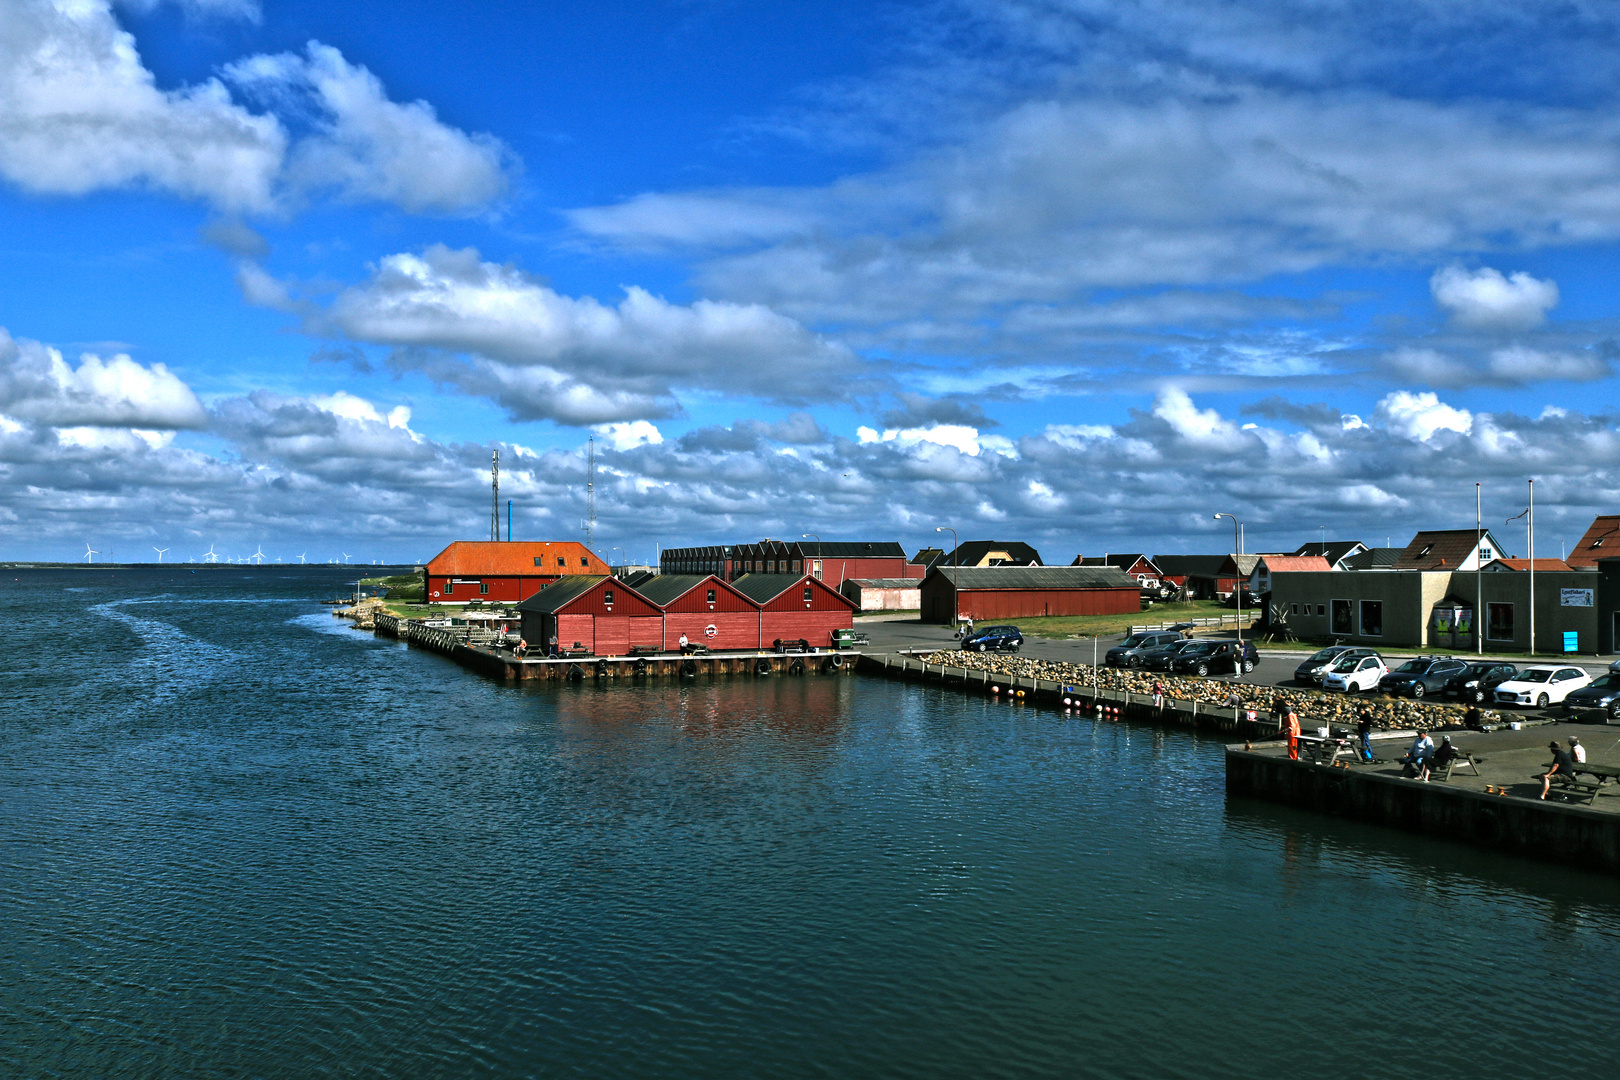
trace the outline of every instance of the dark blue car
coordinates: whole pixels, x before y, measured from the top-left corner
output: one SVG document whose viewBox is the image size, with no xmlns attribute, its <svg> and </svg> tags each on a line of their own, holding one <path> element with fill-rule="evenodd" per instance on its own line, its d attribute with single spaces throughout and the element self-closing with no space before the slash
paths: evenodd
<svg viewBox="0 0 1620 1080">
<path fill-rule="evenodd" d="M 975 651 L 982 652 L 994 650 L 1017 651 L 1025 641 L 1017 626 L 990 626 L 976 631 L 963 640 L 962 647 L 963 651 Z"/>
</svg>

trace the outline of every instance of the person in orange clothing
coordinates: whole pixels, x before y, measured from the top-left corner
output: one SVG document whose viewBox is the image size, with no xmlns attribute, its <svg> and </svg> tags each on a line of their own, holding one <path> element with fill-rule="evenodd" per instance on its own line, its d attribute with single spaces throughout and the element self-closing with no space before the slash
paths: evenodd
<svg viewBox="0 0 1620 1080">
<path fill-rule="evenodd" d="M 1288 742 L 1288 755 L 1291 760 L 1299 760 L 1298 741 L 1301 731 L 1300 720 L 1294 706 L 1290 703 L 1287 707 L 1284 723 Z"/>
</svg>

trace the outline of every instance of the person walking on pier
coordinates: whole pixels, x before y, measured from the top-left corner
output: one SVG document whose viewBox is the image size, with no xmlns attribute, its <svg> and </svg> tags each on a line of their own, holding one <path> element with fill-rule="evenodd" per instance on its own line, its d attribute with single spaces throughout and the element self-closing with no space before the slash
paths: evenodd
<svg viewBox="0 0 1620 1080">
<path fill-rule="evenodd" d="M 1359 741 L 1359 752 L 1364 762 L 1370 763 L 1375 759 L 1370 743 L 1370 734 L 1374 725 L 1374 719 L 1369 709 L 1363 707 L 1359 714 L 1357 722 L 1357 734 Z"/>
<path fill-rule="evenodd" d="M 1152 687 L 1153 701 L 1155 709 L 1162 709 L 1163 705 L 1164 688 L 1161 681 L 1155 680 Z"/>
<path fill-rule="evenodd" d="M 1299 717 L 1292 704 L 1285 705 L 1286 711 L 1284 722 L 1286 726 L 1288 745 L 1288 757 L 1296 762 L 1299 758 L 1298 742 L 1301 732 L 1301 726 Z"/>
</svg>

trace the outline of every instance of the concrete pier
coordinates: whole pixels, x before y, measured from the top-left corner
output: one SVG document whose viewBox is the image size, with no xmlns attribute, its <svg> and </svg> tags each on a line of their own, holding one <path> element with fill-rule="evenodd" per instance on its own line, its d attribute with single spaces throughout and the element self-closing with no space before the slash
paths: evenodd
<svg viewBox="0 0 1620 1080">
<path fill-rule="evenodd" d="M 830 651 L 803 654 L 756 651 L 712 652 L 686 656 L 671 652 L 637 656 L 587 657 L 552 659 L 536 656 L 519 657 L 510 650 L 470 640 L 451 631 L 388 615 L 377 615 L 372 632 L 439 653 L 464 666 L 491 677 L 508 681 L 547 680 L 581 681 L 600 678 L 668 677 L 677 678 L 704 675 L 793 676 L 853 673 L 861 654 L 850 650 Z"/>
</svg>

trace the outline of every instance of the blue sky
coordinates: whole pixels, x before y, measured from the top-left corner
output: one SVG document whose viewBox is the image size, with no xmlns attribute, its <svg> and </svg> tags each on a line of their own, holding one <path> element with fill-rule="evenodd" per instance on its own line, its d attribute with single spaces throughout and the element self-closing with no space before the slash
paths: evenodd
<svg viewBox="0 0 1620 1080">
<path fill-rule="evenodd" d="M 658 546 L 800 535 L 934 543 L 938 524 L 973 538 L 1029 539 L 1052 561 L 1113 550 L 1222 551 L 1230 544 L 1216 510 L 1243 517 L 1252 550 L 1288 550 L 1321 534 L 1376 543 L 1470 522 L 1475 482 L 1484 484 L 1487 524 L 1518 513 L 1536 477 L 1539 555 L 1620 506 L 1614 277 L 1620 222 L 1617 16 L 1609 4 L 1027 0 L 858 5 L 715 2 L 549 5 L 287 4 L 249 0 L 0 1 L 0 549 L 11 559 L 222 552 L 412 560 L 488 531 L 488 452 L 499 445 L 519 538 L 579 536 L 586 436 L 598 440 L 598 547 L 649 560 Z"/>
</svg>

